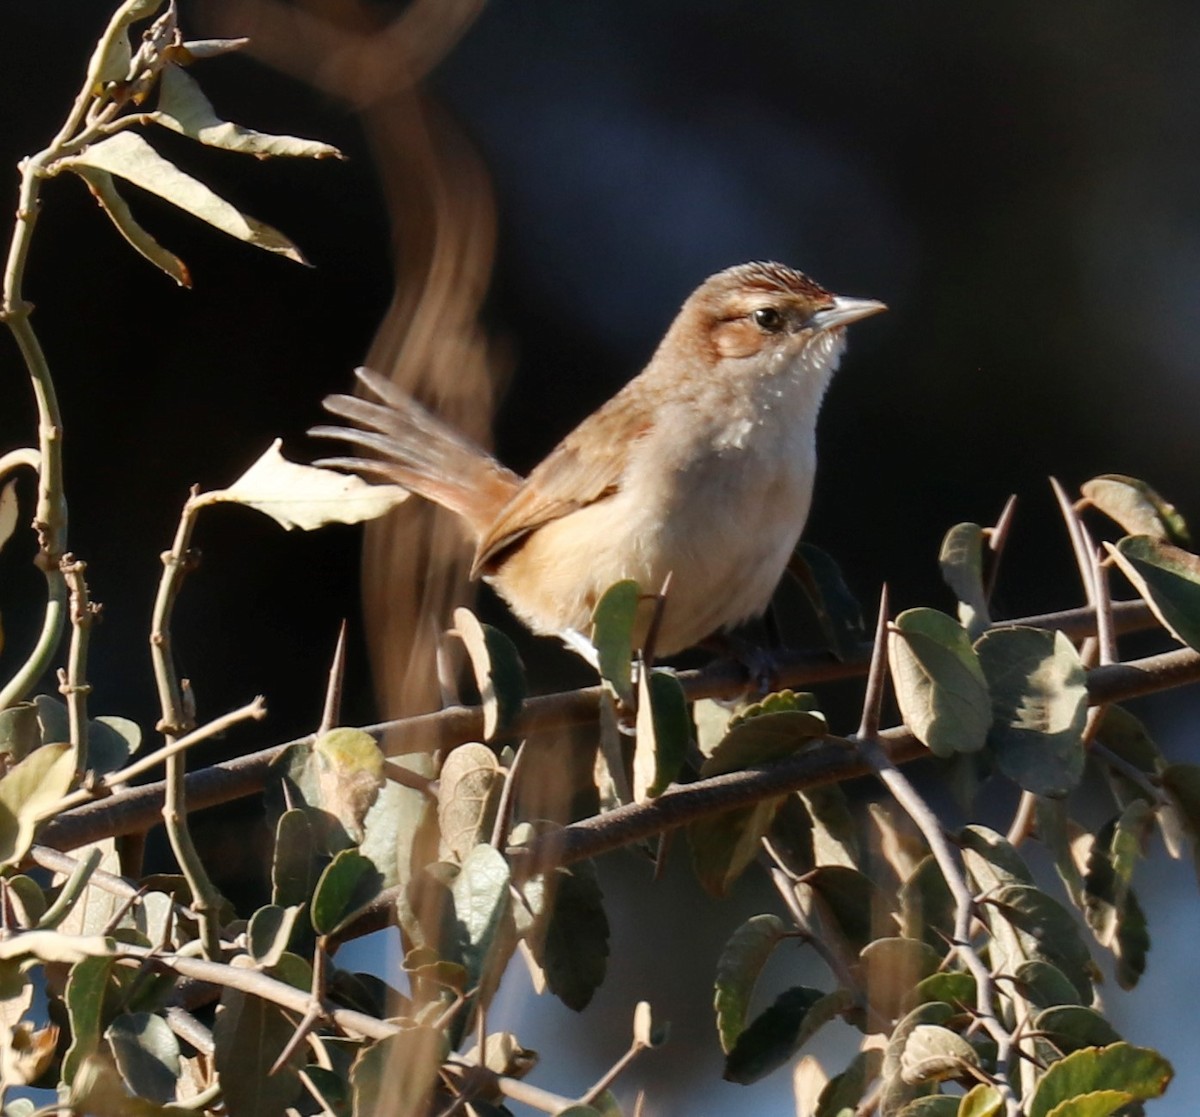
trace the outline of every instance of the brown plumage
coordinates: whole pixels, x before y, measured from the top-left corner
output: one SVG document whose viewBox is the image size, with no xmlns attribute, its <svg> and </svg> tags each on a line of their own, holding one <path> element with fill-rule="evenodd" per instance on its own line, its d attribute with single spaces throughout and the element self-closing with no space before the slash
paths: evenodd
<svg viewBox="0 0 1200 1117">
<path fill-rule="evenodd" d="M 632 577 L 650 593 L 673 575 L 657 646 L 666 655 L 764 610 L 807 516 L 815 466 L 815 424 L 821 398 L 841 354 L 845 324 L 883 309 L 882 303 L 835 297 L 807 277 L 780 264 L 753 263 L 731 268 L 709 279 L 689 297 L 645 370 L 573 430 L 524 480 L 367 369 L 357 374 L 379 403 L 339 394 L 326 399 L 325 407 L 353 427 L 317 427 L 312 434 L 342 439 L 381 456 L 329 459 L 325 464 L 385 477 L 458 513 L 477 545 L 473 573 L 492 582 L 522 619 L 539 633 L 586 632 L 597 597 L 614 581 Z"/>
</svg>

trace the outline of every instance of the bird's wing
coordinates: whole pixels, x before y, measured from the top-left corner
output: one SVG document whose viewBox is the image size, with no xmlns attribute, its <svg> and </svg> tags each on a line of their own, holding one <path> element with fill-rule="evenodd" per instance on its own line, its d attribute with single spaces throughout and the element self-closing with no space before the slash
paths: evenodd
<svg viewBox="0 0 1200 1117">
<path fill-rule="evenodd" d="M 653 413 L 642 395 L 621 391 L 573 430 L 528 476 L 479 541 L 472 576 L 487 572 L 494 558 L 539 526 L 607 497 L 617 490 L 634 444 L 653 426 Z"/>
</svg>

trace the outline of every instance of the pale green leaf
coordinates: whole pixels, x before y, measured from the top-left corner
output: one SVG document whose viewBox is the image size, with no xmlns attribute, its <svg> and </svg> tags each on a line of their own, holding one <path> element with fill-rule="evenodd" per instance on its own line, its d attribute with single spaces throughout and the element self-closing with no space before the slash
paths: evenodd
<svg viewBox="0 0 1200 1117">
<path fill-rule="evenodd" d="M 409 497 L 409 491 L 393 484 L 371 484 L 356 476 L 288 461 L 280 453 L 281 440 L 276 439 L 257 461 L 229 488 L 203 493 L 194 500 L 198 506 L 220 503 L 235 503 L 253 508 L 269 516 L 286 529 L 312 530 L 331 523 L 352 524 L 380 517 Z"/>
<path fill-rule="evenodd" d="M 284 135 L 271 135 L 225 121 L 218 117 L 207 97 L 196 82 L 180 67 L 168 64 L 160 77 L 158 109 L 149 116 L 154 122 L 206 145 L 257 156 L 279 156 L 320 158 L 343 158 L 341 151 L 327 143 Z M 202 43 L 192 43 L 185 46 L 193 55 L 204 47 Z"/>
<path fill-rule="evenodd" d="M 103 171 L 123 179 L 161 198 L 231 236 L 248 244 L 301 263 L 306 263 L 301 251 L 278 230 L 243 213 L 197 179 L 187 174 L 161 155 L 139 134 L 126 130 L 90 145 L 78 154 L 61 159 L 57 166 L 70 171 L 87 168 Z"/>
</svg>

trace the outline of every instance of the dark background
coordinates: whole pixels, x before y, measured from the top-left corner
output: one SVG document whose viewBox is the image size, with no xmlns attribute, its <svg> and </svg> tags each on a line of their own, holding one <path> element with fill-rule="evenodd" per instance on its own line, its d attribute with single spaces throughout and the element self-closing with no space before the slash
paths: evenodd
<svg viewBox="0 0 1200 1117">
<path fill-rule="evenodd" d="M 711 271 L 751 258 L 775 258 L 802 268 L 836 292 L 884 299 L 892 311 L 852 330 L 850 351 L 828 397 L 820 437 L 821 468 L 807 538 L 835 553 L 853 587 L 867 602 L 885 579 L 897 606 L 949 604 L 935 567 L 940 536 L 954 521 L 992 522 L 1009 494 L 1021 499 L 999 604 L 1009 616 L 1069 606 L 1082 600 L 1045 477 L 1074 486 L 1099 471 L 1145 476 L 1196 522 L 1200 482 L 1193 464 L 1200 354 L 1200 8 L 1187 4 L 1017 1 L 990 11 L 934 0 L 843 4 L 680 0 L 493 3 L 436 73 L 430 87 L 482 152 L 494 180 L 501 229 L 488 326 L 512 348 L 514 373 L 496 428 L 499 455 L 523 469 L 642 365 L 682 299 Z M 348 385 L 392 294 L 387 214 L 355 115 L 335 100 L 246 58 L 220 58 L 194 71 L 220 112 L 266 130 L 311 135 L 338 144 L 348 163 L 257 163 L 165 137 L 160 147 L 247 210 L 296 239 L 312 270 L 245 248 L 148 197 L 134 204 L 151 230 L 191 265 L 195 289 L 180 291 L 123 246 L 76 180 L 49 183 L 25 287 L 63 402 L 72 547 L 87 563 L 94 596 L 106 605 L 90 666 L 96 713 L 123 713 L 150 727 L 157 715 L 145 641 L 161 552 L 169 544 L 188 485 L 228 484 L 278 434 L 295 457 L 309 455 L 302 432 L 320 417 L 320 396 Z M 265 692 L 272 717 L 264 726 L 238 731 L 225 747 L 248 750 L 307 731 L 319 716 L 324 673 L 339 621 L 352 617 L 354 664 L 346 714 L 357 721 L 373 716 L 356 617 L 358 531 L 290 535 L 244 509 L 206 512 L 197 539 L 205 564 L 188 583 L 176 617 L 176 649 L 206 718 Z M 0 32 L 0 165 L 40 149 L 64 117 L 109 4 L 97 0 L 8 5 Z M 629 976 L 628 988 L 662 1002 L 671 984 L 703 981 L 722 939 L 745 911 L 774 904 L 750 885 L 701 930 L 694 928 L 707 903 L 685 882 L 646 896 L 641 877 L 610 867 L 614 892 L 631 887 L 639 919 L 618 920 L 615 965 L 634 969 L 633 954 L 695 934 L 700 979 L 661 971 Z M 1188 1043 L 1178 1039 L 1181 1011 L 1196 1019 L 1174 926 L 1186 932 L 1198 915 L 1187 870 L 1157 866 L 1148 984 L 1134 1000 L 1156 1017 L 1127 1024 L 1130 1039 L 1161 1044 L 1181 1069 Z M 26 540 L 0 556 L 7 672 L 28 650 L 41 578 L 29 569 Z M 716 1042 L 695 992 L 649 1079 L 714 1061 Z M 0 447 L 31 440 L 33 410 L 14 345 L 0 338 Z M 610 1017 L 628 1018 L 633 994 L 606 991 L 589 1019 L 554 1017 L 549 1037 L 582 1045 Z M 1189 712 L 1183 696 L 1166 696 L 1141 711 L 1178 759 L 1195 746 L 1177 721 Z M 701 1112 L 769 1096 L 722 1087 Z M 538 689 L 555 686 L 554 650 L 535 653 Z M 1167 1117 L 1189 1092 L 1183 1080 L 1155 1111 Z M 16 173 L 3 180 L 0 206 L 15 206 Z M 204 14 L 185 2 L 184 27 L 204 25 Z"/>
</svg>

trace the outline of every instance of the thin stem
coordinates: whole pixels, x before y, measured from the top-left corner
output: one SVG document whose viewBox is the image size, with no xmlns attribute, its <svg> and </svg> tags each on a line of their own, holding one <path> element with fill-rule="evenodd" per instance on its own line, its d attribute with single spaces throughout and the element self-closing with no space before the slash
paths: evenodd
<svg viewBox="0 0 1200 1117">
<path fill-rule="evenodd" d="M 99 613 L 99 607 L 90 602 L 85 578 L 86 564 L 76 560 L 70 555 L 64 555 L 60 567 L 69 590 L 70 616 L 72 629 L 67 668 L 60 672 L 60 691 L 66 700 L 69 724 L 70 740 L 76 751 L 76 770 L 81 774 L 88 769 L 88 731 L 87 698 L 92 689 L 85 679 L 87 652 L 91 629 Z"/>
<path fill-rule="evenodd" d="M 162 714 L 160 728 L 169 747 L 192 728 L 192 717 L 183 686 L 178 677 L 171 652 L 170 621 L 184 576 L 196 560 L 189 544 L 199 508 L 198 490 L 194 489 L 184 506 L 172 548 L 163 554 L 164 571 L 154 605 L 150 639 L 151 655 Z M 211 960 L 220 957 L 218 914 L 222 905 L 222 897 L 211 880 L 193 843 L 187 821 L 186 769 L 183 755 L 178 751 L 165 754 L 166 776 L 162 815 L 169 841 L 181 870 L 191 889 L 205 955 Z"/>
</svg>

